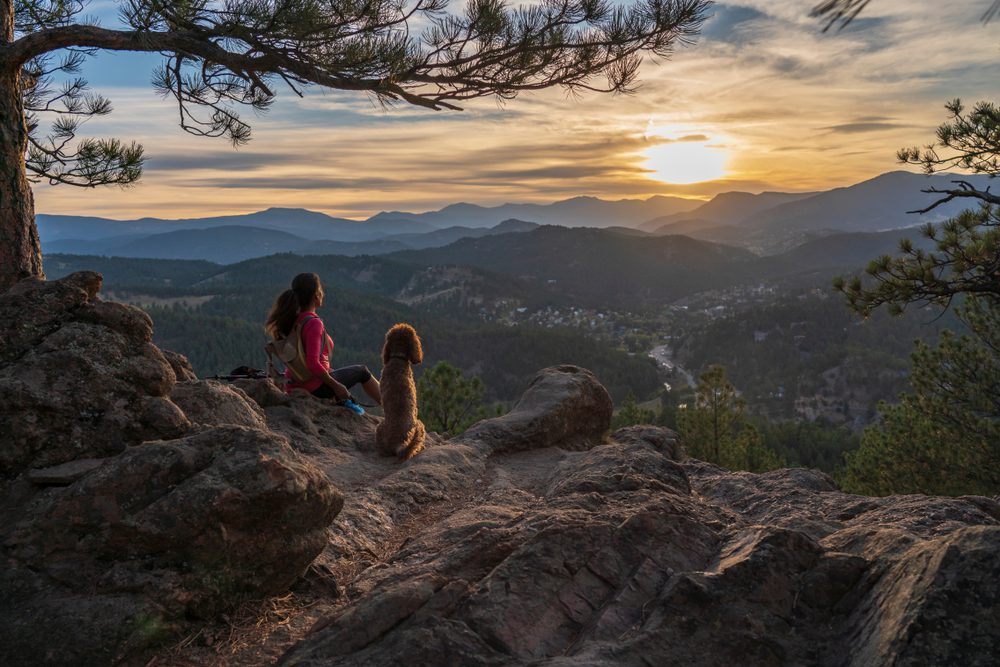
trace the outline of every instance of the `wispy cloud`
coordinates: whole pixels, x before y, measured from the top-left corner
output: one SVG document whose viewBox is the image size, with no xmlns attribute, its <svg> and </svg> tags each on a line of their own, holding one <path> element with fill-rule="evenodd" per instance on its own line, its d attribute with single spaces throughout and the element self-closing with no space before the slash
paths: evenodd
<svg viewBox="0 0 1000 667">
<path fill-rule="evenodd" d="M 976 3 L 941 3 L 936 0 L 882 0 L 847 31 L 823 34 L 806 0 L 744 0 L 718 3 L 699 43 L 665 63 L 646 60 L 640 90 L 633 96 L 567 95 L 558 89 L 527 95 L 504 105 L 479 99 L 461 113 L 405 108 L 381 109 L 364 95 L 309 90 L 303 99 L 283 93 L 270 113 L 252 119 L 255 138 L 248 147 L 235 151 L 224 142 L 193 138 L 177 129 L 175 107 L 151 93 L 148 74 L 159 57 L 102 53 L 84 72 L 115 103 L 116 113 L 87 125 L 87 134 L 141 140 L 150 157 L 144 182 L 132 189 L 87 191 L 38 185 L 35 196 L 39 211 L 132 216 L 168 216 L 245 211 L 272 206 L 302 206 L 360 218 L 382 209 L 429 209 L 460 200 L 487 204 L 558 199 L 583 194 L 611 197 L 642 197 L 660 194 L 706 197 L 724 190 L 814 190 L 855 182 L 896 167 L 893 158 L 897 147 L 927 143 L 944 116 L 943 103 L 953 97 L 981 99 L 995 94 L 997 24 L 982 26 Z M 645 164 L 649 147 L 668 142 L 696 142 L 729 155 L 727 179 L 685 186 L 659 182 Z M 100 12 L 111 17 L 115 3 L 101 2 Z"/>
</svg>

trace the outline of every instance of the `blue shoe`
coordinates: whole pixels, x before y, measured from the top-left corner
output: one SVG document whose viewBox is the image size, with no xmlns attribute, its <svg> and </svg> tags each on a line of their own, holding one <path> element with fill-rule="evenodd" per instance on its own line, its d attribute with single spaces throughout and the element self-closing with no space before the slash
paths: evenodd
<svg viewBox="0 0 1000 667">
<path fill-rule="evenodd" d="M 365 409 L 351 399 L 345 399 L 341 404 L 342 406 L 347 408 L 351 410 L 360 416 L 365 414 Z"/>
</svg>

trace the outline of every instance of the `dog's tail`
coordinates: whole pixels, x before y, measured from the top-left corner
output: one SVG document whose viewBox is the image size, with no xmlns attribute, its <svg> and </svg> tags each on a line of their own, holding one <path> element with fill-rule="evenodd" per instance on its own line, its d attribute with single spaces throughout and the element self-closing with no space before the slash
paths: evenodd
<svg viewBox="0 0 1000 667">
<path fill-rule="evenodd" d="M 421 452 L 424 448 L 424 443 L 426 434 L 426 430 L 424 424 L 420 420 L 416 420 L 415 425 L 409 431 L 397 449 L 397 456 L 403 461 L 408 460 Z"/>
</svg>

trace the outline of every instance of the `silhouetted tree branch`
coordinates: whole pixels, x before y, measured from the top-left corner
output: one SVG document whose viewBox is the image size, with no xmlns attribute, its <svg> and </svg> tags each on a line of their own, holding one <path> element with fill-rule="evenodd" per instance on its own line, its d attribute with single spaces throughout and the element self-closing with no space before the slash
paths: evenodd
<svg viewBox="0 0 1000 667">
<path fill-rule="evenodd" d="M 90 92 L 85 80 L 75 77 L 56 87 L 52 77 L 75 74 L 84 58 L 100 50 L 160 53 L 165 59 L 152 75 L 155 90 L 176 103 L 179 125 L 198 136 L 224 137 L 237 146 L 249 140 L 252 128 L 239 114 L 242 107 L 264 112 L 275 98 L 278 85 L 288 86 L 296 95 L 309 86 L 366 93 L 383 105 L 403 103 L 435 110 L 458 109 L 464 101 L 485 96 L 509 101 L 522 92 L 558 86 L 570 91 L 631 92 L 644 55 L 665 57 L 697 35 L 712 0 L 638 0 L 626 6 L 603 0 L 548 0 L 512 9 L 502 0 L 469 0 L 462 12 L 449 11 L 449 0 L 121 0 L 117 3 L 126 29 L 107 29 L 82 18 L 89 0 L 0 0 L 0 99 L 0 148 L 0 173 L 14 174 L 6 193 L 0 180 L 0 201 L 24 200 L 28 204 L 9 213 L 0 205 L 0 245 L 6 241 L 15 248 L 0 269 L 0 289 L 27 275 L 41 275 L 41 262 L 25 173 L 37 180 L 87 186 L 134 183 L 142 174 L 143 148 L 116 140 L 84 140 L 72 146 L 82 121 L 111 112 L 110 102 Z M 41 130 L 41 115 L 56 113 L 48 132 Z"/>
<path fill-rule="evenodd" d="M 823 31 L 827 31 L 838 24 L 841 29 L 848 25 L 870 4 L 871 0 L 825 0 L 814 7 L 811 14 L 827 21 Z M 983 15 L 982 20 L 988 23 L 1000 10 L 1000 0 L 994 0 Z"/>
</svg>

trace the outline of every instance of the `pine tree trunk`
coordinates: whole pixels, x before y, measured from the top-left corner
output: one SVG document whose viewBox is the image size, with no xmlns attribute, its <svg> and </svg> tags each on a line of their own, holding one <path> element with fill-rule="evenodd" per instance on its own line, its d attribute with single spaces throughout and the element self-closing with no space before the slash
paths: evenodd
<svg viewBox="0 0 1000 667">
<path fill-rule="evenodd" d="M 5 71 L 0 67 L 0 291 L 4 291 L 21 279 L 31 276 L 43 277 L 40 243 L 34 216 L 33 195 L 26 177 L 24 157 L 27 145 L 27 136 L 20 82 L 20 71 Z M 0 47 L 13 42 L 13 1 L 0 0 Z"/>
</svg>

